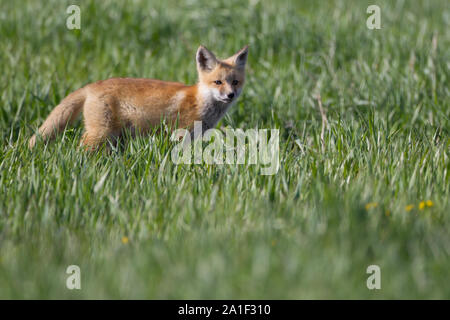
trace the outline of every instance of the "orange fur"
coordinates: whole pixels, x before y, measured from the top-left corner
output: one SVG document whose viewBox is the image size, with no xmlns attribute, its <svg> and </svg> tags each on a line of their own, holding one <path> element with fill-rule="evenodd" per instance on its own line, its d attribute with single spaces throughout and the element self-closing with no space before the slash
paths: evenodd
<svg viewBox="0 0 450 320">
<path fill-rule="evenodd" d="M 215 125 L 240 94 L 245 80 L 245 64 L 248 50 L 247 46 L 233 56 L 223 61 L 219 60 L 209 51 L 205 47 L 200 47 L 197 52 L 197 67 L 199 75 L 199 82 L 191 86 L 180 83 L 149 79 L 129 78 L 114 78 L 93 83 L 75 91 L 67 96 L 50 114 L 39 129 L 38 134 L 45 140 L 50 140 L 54 137 L 76 118 L 81 111 L 83 112 L 85 129 L 81 142 L 87 149 L 95 149 L 109 138 L 120 136 L 123 129 L 128 128 L 146 133 L 160 124 L 161 119 L 165 119 L 172 123 L 177 121 L 179 127 L 192 128 L 194 121 L 203 121 L 210 127 Z M 28 147 L 33 148 L 36 143 L 36 135 L 32 135 Z M 216 83 L 220 79 L 220 84 Z"/>
</svg>

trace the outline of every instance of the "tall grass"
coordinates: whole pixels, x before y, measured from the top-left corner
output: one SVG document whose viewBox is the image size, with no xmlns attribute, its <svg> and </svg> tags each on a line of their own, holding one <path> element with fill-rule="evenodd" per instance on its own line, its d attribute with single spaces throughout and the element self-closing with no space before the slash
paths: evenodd
<svg viewBox="0 0 450 320">
<path fill-rule="evenodd" d="M 449 135 L 449 11 L 446 1 L 380 1 L 382 30 L 366 29 L 368 1 L 166 1 L 0 1 L 0 298 L 401 298 L 450 298 Z M 259 166 L 175 165 L 170 160 L 171 143 L 165 134 L 131 140 L 121 152 L 87 154 L 77 149 L 82 125 L 67 131 L 53 143 L 29 152 L 26 141 L 63 96 L 89 82 L 116 76 L 145 77 L 194 83 L 196 79 L 194 53 L 201 43 L 223 58 L 249 43 L 248 82 L 238 102 L 218 127 L 280 129 L 280 170 L 273 176 L 260 175 Z M 66 267 L 73 264 L 81 266 L 82 290 L 66 289 Z M 66 29 L 66 6 L 75 3 L 81 7 L 81 30 Z M 366 268 L 373 263 L 381 267 L 382 290 L 368 290 Z M 321 142 L 322 122 L 316 97 L 319 93 L 329 122 Z"/>
</svg>

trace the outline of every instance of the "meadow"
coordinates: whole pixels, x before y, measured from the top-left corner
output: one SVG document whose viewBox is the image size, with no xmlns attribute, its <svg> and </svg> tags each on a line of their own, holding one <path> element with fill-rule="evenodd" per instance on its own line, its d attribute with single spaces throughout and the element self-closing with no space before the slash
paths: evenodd
<svg viewBox="0 0 450 320">
<path fill-rule="evenodd" d="M 76 299 L 80 298 L 159 299 L 365 299 L 450 298 L 450 213 L 449 149 L 450 12 L 447 0 L 420 1 L 354 0 L 319 1 L 227 0 L 75 1 L 1 0 L 0 11 L 0 298 Z M 83 128 L 81 122 L 58 137 L 54 143 L 40 144 L 31 152 L 26 143 L 51 110 L 67 94 L 88 83 L 112 77 L 143 77 L 191 83 L 196 82 L 195 53 L 201 43 L 223 58 L 249 44 L 247 80 L 242 96 L 217 127 L 280 129 L 280 169 L 275 175 L 261 175 L 259 165 L 176 165 L 170 161 L 171 141 L 163 129 L 154 135 L 130 140 L 122 151 L 90 154 L 77 148 Z M 66 29 L 66 8 L 73 3 L 81 8 L 81 30 Z M 368 30 L 366 8 L 373 3 L 381 8 L 381 30 Z M 81 290 L 66 289 L 67 266 L 78 265 L 81 270 Z M 368 265 L 379 265 L 381 272 L 381 290 L 369 290 L 366 285 Z M 328 122 L 323 123 L 318 103 L 322 104 Z"/>
</svg>

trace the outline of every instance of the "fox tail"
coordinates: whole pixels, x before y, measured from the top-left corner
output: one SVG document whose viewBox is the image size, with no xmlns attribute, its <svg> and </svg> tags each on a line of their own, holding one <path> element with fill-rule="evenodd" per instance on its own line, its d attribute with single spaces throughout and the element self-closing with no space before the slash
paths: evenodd
<svg viewBox="0 0 450 320">
<path fill-rule="evenodd" d="M 55 138 L 56 134 L 64 130 L 68 124 L 71 124 L 78 116 L 82 110 L 86 97 L 85 90 L 82 88 L 75 91 L 62 100 L 60 104 L 56 106 L 38 130 L 38 135 L 40 135 L 45 142 Z M 29 148 L 32 149 L 36 143 L 36 133 L 29 139 Z"/>
</svg>

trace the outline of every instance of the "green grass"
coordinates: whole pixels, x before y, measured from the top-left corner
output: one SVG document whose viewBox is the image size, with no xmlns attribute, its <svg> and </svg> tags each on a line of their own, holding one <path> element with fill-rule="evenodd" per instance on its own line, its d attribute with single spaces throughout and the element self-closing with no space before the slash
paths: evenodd
<svg viewBox="0 0 450 320">
<path fill-rule="evenodd" d="M 447 1 L 241 1 L 116 1 L 0 1 L 0 298 L 283 298 L 290 299 L 313 298 L 450 298 L 450 217 L 449 146 L 450 14 Z M 280 170 L 275 176 L 260 176 L 258 166 L 174 165 L 170 160 L 171 143 L 165 134 L 131 140 L 122 152 L 86 154 L 76 148 L 83 127 L 79 124 L 52 143 L 29 152 L 26 141 L 51 110 L 66 94 L 90 82 L 115 76 L 148 77 L 192 83 L 196 82 L 195 51 L 202 43 L 222 58 L 230 55 L 249 43 L 248 81 L 240 99 L 218 127 L 280 129 Z M 66 30 L 66 6 L 77 2 L 81 8 L 81 30 Z M 67 266 L 74 264 L 81 267 L 82 290 L 69 290 L 65 288 Z M 381 266 L 381 290 L 366 289 L 366 267 L 372 264 Z M 370 4 L 380 5 L 382 30 L 368 30 L 366 8 Z M 320 92 L 329 123 L 321 145 L 321 119 L 315 95 Z M 430 199 L 435 205 L 419 210 L 419 202 Z M 377 203 L 377 207 L 366 209 L 367 203 Z M 128 236 L 129 244 L 120 240 Z"/>
</svg>

